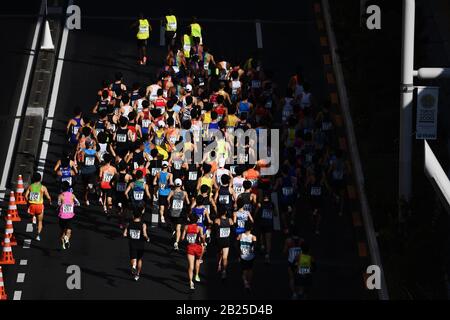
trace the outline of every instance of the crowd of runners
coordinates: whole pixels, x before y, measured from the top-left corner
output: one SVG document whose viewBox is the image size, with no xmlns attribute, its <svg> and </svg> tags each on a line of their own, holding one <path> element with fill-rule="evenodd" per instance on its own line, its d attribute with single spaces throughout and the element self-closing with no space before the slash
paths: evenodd
<svg viewBox="0 0 450 320">
<path fill-rule="evenodd" d="M 310 216 L 316 237 L 320 234 L 324 199 L 333 199 L 336 214 L 342 215 L 344 182 L 346 169 L 342 151 L 336 149 L 331 103 L 318 103 L 311 93 L 310 85 L 302 79 L 300 72 L 293 76 L 286 87 L 277 87 L 270 72 L 266 72 L 258 59 L 249 59 L 243 64 L 216 60 L 203 41 L 200 24 L 194 19 L 187 34 L 177 35 L 177 21 L 174 15 L 165 17 L 167 55 L 155 81 L 148 83 L 129 83 L 119 71 L 112 82 L 105 81 L 97 93 L 97 102 L 89 113 L 76 109 L 67 126 L 68 141 L 71 146 L 56 163 L 54 169 L 61 191 L 57 199 L 61 233 L 61 249 L 69 249 L 76 206 L 90 207 L 100 205 L 107 217 L 118 217 L 118 227 L 129 240 L 131 271 L 134 279 L 139 280 L 146 243 L 152 241 L 150 228 L 145 222 L 151 214 L 159 215 L 159 227 L 171 229 L 174 252 L 185 251 L 187 255 L 188 285 L 195 290 L 195 282 L 200 282 L 200 269 L 206 252 L 212 251 L 217 257 L 217 272 L 224 281 L 227 276 L 230 249 L 236 248 L 241 267 L 244 288 L 251 290 L 253 265 L 259 249 L 263 252 L 265 263 L 270 264 L 272 252 L 284 249 L 272 247 L 275 220 L 280 221 L 280 231 L 286 239 L 284 247 L 293 299 L 304 295 L 304 289 L 311 287 L 311 276 L 315 265 L 306 240 L 301 235 L 300 216 Z M 259 142 L 249 138 L 244 143 L 245 154 L 235 154 L 240 144 L 231 138 L 238 129 L 247 130 L 275 129 L 274 123 L 281 129 L 280 141 L 268 141 L 279 148 L 280 167 L 277 175 L 265 176 L 260 171 L 269 164 L 261 159 L 251 164 L 249 154 L 254 151 Z M 42 184 L 40 174 L 35 174 L 26 193 L 30 214 L 38 218 L 38 241 L 41 233 L 44 196 L 51 201 L 48 191 Z M 148 62 L 146 43 L 151 26 L 142 15 L 136 24 L 138 28 L 139 65 Z M 199 162 L 192 156 L 200 150 L 206 151 L 213 142 L 216 147 L 203 153 Z M 210 133 L 216 129 L 227 139 L 213 138 Z M 227 161 L 232 153 L 233 164 Z"/>
</svg>

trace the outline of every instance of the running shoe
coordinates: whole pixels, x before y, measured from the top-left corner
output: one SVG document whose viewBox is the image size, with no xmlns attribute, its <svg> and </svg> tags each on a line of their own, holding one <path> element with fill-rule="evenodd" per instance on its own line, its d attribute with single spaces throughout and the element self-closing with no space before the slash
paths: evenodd
<svg viewBox="0 0 450 320">
<path fill-rule="evenodd" d="M 174 237 L 176 233 L 176 231 L 175 229 L 172 233 L 172 237 Z"/>
<path fill-rule="evenodd" d="M 196 283 L 197 282 L 200 282 L 201 281 L 199 275 L 196 275 L 194 279 Z"/>
<path fill-rule="evenodd" d="M 37 241 L 41 241 L 40 235 L 38 234 L 35 239 Z"/>
<path fill-rule="evenodd" d="M 191 281 L 190 284 L 190 288 L 191 290 L 195 290 L 195 287 L 194 282 Z"/>
<path fill-rule="evenodd" d="M 176 241 L 174 244 L 174 250 L 177 251 L 179 250 L 178 244 Z"/>
<path fill-rule="evenodd" d="M 63 238 L 61 241 L 62 245 L 62 249 L 65 250 L 66 248 L 65 241 Z"/>
<path fill-rule="evenodd" d="M 137 271 L 136 267 L 133 266 L 131 269 L 131 272 L 133 276 L 136 276 L 137 275 Z"/>
<path fill-rule="evenodd" d="M 135 281 L 138 281 L 140 277 L 139 275 L 135 275 L 134 278 Z"/>
<path fill-rule="evenodd" d="M 36 216 L 33 216 L 32 221 L 33 224 L 36 224 L 37 222 Z"/>
<path fill-rule="evenodd" d="M 165 224 L 166 223 L 165 220 L 164 216 L 161 216 L 161 223 Z"/>
<path fill-rule="evenodd" d="M 85 204 L 87 207 L 91 205 L 90 204 L 89 200 L 86 200 Z"/>
</svg>

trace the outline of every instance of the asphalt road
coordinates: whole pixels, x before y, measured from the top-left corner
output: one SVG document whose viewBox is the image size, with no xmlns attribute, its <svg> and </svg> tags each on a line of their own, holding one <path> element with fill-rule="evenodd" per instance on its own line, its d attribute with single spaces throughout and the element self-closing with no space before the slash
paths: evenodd
<svg viewBox="0 0 450 320">
<path fill-rule="evenodd" d="M 11 137 L 12 128 L 18 105 L 24 77 L 31 48 L 37 17 L 20 17 L 16 15 L 29 15 L 38 14 L 39 10 L 39 2 L 35 1 L 31 1 L 26 7 L 22 4 L 7 1 L 9 2 L 3 6 L 0 15 L 0 42 L 3 46 L 0 50 L 1 72 L 0 79 L 1 97 L 0 120 L 0 152 L 0 175 L 3 171 L 5 160 Z M 12 31 L 15 36 L 11 36 L 11 33 L 6 31 Z"/>
<path fill-rule="evenodd" d="M 136 283 L 130 279 L 127 245 L 127 241 L 122 239 L 115 217 L 109 221 L 96 209 L 81 208 L 76 219 L 71 249 L 66 251 L 59 250 L 57 218 L 53 209 L 47 209 L 42 242 L 32 241 L 30 249 L 23 249 L 22 242 L 33 235 L 25 230 L 28 219 L 15 225 L 19 244 L 14 250 L 17 265 L 4 268 L 8 296 L 13 297 L 15 291 L 22 291 L 21 299 L 284 299 L 289 299 L 286 258 L 281 254 L 283 236 L 276 233 L 271 266 L 264 265 L 262 257 L 258 257 L 255 270 L 253 295 L 244 292 L 235 253 L 230 264 L 229 279 L 222 284 L 215 273 L 214 249 L 209 252 L 201 274 L 202 282 L 194 293 L 188 292 L 185 254 L 172 252 L 168 231 L 153 227 L 150 232 L 151 241 L 146 252 L 141 280 Z M 82 3 L 82 30 L 70 32 L 46 166 L 45 183 L 54 195 L 56 191 L 54 177 L 49 173 L 66 144 L 63 132 L 74 106 L 79 105 L 87 113 L 94 104 L 96 93 L 103 79 L 112 79 L 115 71 L 122 71 L 127 84 L 139 81 L 145 84 L 160 65 L 163 57 L 163 50 L 159 45 L 159 32 L 157 23 L 152 23 L 155 30 L 150 46 L 150 63 L 148 67 L 137 66 L 135 41 L 127 19 L 107 19 L 108 16 L 132 17 L 141 10 L 153 17 L 163 16 L 164 12 L 161 4 L 129 1 L 118 9 L 91 2 Z M 278 3 L 255 7 L 255 11 L 219 10 L 183 8 L 183 15 L 188 19 L 194 10 L 198 18 L 235 19 L 261 19 L 281 21 L 293 19 L 312 22 L 295 24 L 262 23 L 264 68 L 275 70 L 275 78 L 283 88 L 289 76 L 298 65 L 302 65 L 306 76 L 313 86 L 313 94 L 320 100 L 328 95 L 322 63 L 319 38 L 313 18 L 313 1 L 307 0 L 296 5 L 298 11 L 294 12 Z M 362 286 L 361 268 L 349 214 L 339 219 L 327 203 L 321 236 L 316 239 L 309 231 L 306 209 L 300 207 L 306 238 L 310 240 L 318 265 L 312 297 L 318 299 L 363 299 L 368 297 Z M 204 41 L 215 55 L 231 56 L 239 62 L 247 58 L 256 50 L 256 37 L 255 24 L 251 22 L 204 22 L 205 33 Z M 71 265 L 78 265 L 82 271 L 82 290 L 68 290 L 66 286 L 66 268 Z M 25 273 L 24 283 L 16 283 L 17 273 Z M 27 260 L 27 265 L 19 265 L 20 260 Z"/>
</svg>

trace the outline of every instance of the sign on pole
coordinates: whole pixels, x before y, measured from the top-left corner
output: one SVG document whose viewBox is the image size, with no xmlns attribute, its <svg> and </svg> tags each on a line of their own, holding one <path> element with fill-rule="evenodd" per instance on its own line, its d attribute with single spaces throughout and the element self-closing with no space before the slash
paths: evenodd
<svg viewBox="0 0 450 320">
<path fill-rule="evenodd" d="M 437 121 L 438 107 L 439 87 L 417 87 L 417 108 L 416 131 L 416 139 L 420 139 L 435 140 L 437 137 Z"/>
</svg>

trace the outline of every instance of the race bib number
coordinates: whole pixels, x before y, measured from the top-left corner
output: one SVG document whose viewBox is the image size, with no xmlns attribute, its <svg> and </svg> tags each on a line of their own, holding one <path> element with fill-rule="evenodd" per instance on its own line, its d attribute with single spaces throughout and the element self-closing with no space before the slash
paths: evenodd
<svg viewBox="0 0 450 320">
<path fill-rule="evenodd" d="M 85 160 L 85 165 L 88 166 L 93 166 L 95 163 L 95 158 L 93 157 L 86 157 Z"/>
<path fill-rule="evenodd" d="M 219 203 L 221 204 L 225 204 L 225 205 L 229 204 L 229 195 L 219 195 Z"/>
<path fill-rule="evenodd" d="M 203 215 L 199 215 L 198 218 L 197 224 L 202 224 L 203 222 Z"/>
<path fill-rule="evenodd" d="M 103 177 L 103 181 L 106 182 L 110 182 L 112 180 L 113 176 L 113 174 L 109 173 L 105 173 Z"/>
<path fill-rule="evenodd" d="M 63 204 L 62 207 L 62 212 L 67 214 L 68 213 L 73 213 L 74 206 L 72 205 L 74 204 Z"/>
<path fill-rule="evenodd" d="M 259 80 L 252 80 L 252 87 L 253 89 L 257 89 L 261 87 L 261 81 Z"/>
<path fill-rule="evenodd" d="M 242 219 L 239 219 L 237 222 L 239 228 L 243 228 L 245 227 L 245 223 L 246 221 Z"/>
<path fill-rule="evenodd" d="M 298 273 L 302 275 L 309 274 L 311 271 L 309 267 L 300 267 Z"/>
<path fill-rule="evenodd" d="M 211 211 L 210 210 L 210 205 L 208 204 L 209 205 L 204 205 L 206 212 L 207 210 L 210 214 Z M 203 220 L 202 216 L 201 219 L 202 220 Z"/>
<path fill-rule="evenodd" d="M 140 201 L 143 200 L 144 196 L 144 192 L 142 191 L 134 191 L 133 194 L 134 198 L 136 201 Z"/>
<path fill-rule="evenodd" d="M 140 26 L 139 28 L 139 32 L 142 33 L 148 33 L 149 31 L 149 27 L 147 26 Z"/>
<path fill-rule="evenodd" d="M 152 168 L 152 171 L 151 172 L 152 176 L 156 176 L 159 171 L 160 173 L 161 169 L 159 168 Z"/>
<path fill-rule="evenodd" d="M 175 170 L 180 170 L 182 166 L 182 163 L 178 161 L 176 161 L 175 163 L 174 161 L 174 166 Z"/>
<path fill-rule="evenodd" d="M 250 247 L 247 245 L 242 245 L 241 248 L 241 254 L 244 256 L 250 255 Z"/>
<path fill-rule="evenodd" d="M 118 182 L 120 183 L 117 183 L 116 190 L 119 192 L 123 192 L 125 191 L 127 186 L 126 183 L 122 182 Z"/>
<path fill-rule="evenodd" d="M 169 141 L 171 144 L 175 144 L 177 141 L 177 137 L 175 136 L 171 136 L 170 138 L 169 136 Z"/>
<path fill-rule="evenodd" d="M 181 200 L 174 200 L 172 205 L 173 209 L 177 210 L 181 210 L 183 207 L 184 202 Z"/>
<path fill-rule="evenodd" d="M 291 196 L 293 193 L 293 188 L 291 187 L 286 187 L 282 188 L 283 197 L 284 196 Z"/>
<path fill-rule="evenodd" d="M 190 52 L 191 48 L 191 46 L 189 45 L 185 45 L 184 44 L 183 49 L 185 52 Z"/>
<path fill-rule="evenodd" d="M 322 130 L 327 131 L 332 129 L 332 123 L 330 122 L 323 122 L 322 125 Z"/>
<path fill-rule="evenodd" d="M 230 229 L 229 227 L 227 228 L 220 228 L 219 234 L 220 238 L 226 238 L 230 236 Z"/>
<path fill-rule="evenodd" d="M 177 26 L 177 23 L 173 22 L 169 22 L 168 25 L 169 29 L 172 30 L 176 30 Z"/>
<path fill-rule="evenodd" d="M 74 126 L 73 128 L 72 126 L 72 131 L 73 135 L 77 135 L 80 127 L 76 126 Z"/>
<path fill-rule="evenodd" d="M 186 238 L 188 243 L 191 244 L 195 244 L 197 238 L 197 234 L 189 233 Z"/>
<path fill-rule="evenodd" d="M 272 210 L 268 209 L 263 209 L 262 214 L 262 218 L 265 219 L 272 219 L 273 215 L 273 214 Z"/>
<path fill-rule="evenodd" d="M 40 193 L 38 192 L 31 192 L 29 196 L 29 200 L 32 201 L 39 201 L 40 199 Z"/>
<path fill-rule="evenodd" d="M 189 179 L 190 181 L 194 181 L 197 180 L 198 174 L 198 172 L 189 172 Z"/>
<path fill-rule="evenodd" d="M 104 132 L 104 129 L 96 129 L 96 134 L 98 135 L 100 132 Z"/>
<path fill-rule="evenodd" d="M 234 187 L 234 190 L 237 195 L 239 195 L 244 192 L 244 190 L 243 186 L 238 186 L 240 187 Z"/>
<path fill-rule="evenodd" d="M 130 238 L 134 240 L 139 240 L 141 237 L 141 231 L 139 230 L 131 229 L 129 230 Z"/>
<path fill-rule="evenodd" d="M 147 119 L 143 119 L 142 122 L 142 127 L 144 128 L 148 128 L 150 125 L 151 121 Z"/>
<path fill-rule="evenodd" d="M 117 142 L 124 143 L 127 141 L 127 137 L 126 134 L 117 134 Z"/>
<path fill-rule="evenodd" d="M 311 195 L 314 196 L 320 196 L 321 194 L 321 187 L 312 187 L 311 190 Z"/>
</svg>

